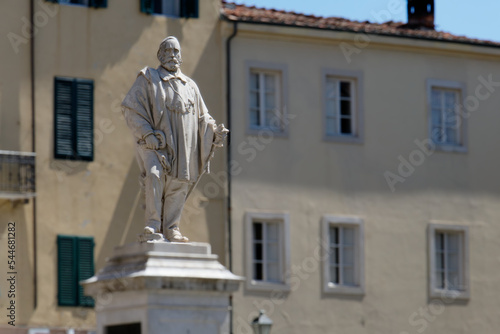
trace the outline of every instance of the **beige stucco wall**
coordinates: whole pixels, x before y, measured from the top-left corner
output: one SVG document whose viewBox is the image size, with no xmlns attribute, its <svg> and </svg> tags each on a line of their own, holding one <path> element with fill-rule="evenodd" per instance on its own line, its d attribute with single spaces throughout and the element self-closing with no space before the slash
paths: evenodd
<svg viewBox="0 0 500 334">
<path fill-rule="evenodd" d="M 243 287 L 234 297 L 234 314 L 235 333 L 252 333 L 246 325 L 262 307 L 275 323 L 272 333 L 418 333 L 496 333 L 499 323 L 496 316 L 500 301 L 495 285 L 500 278 L 497 251 L 500 186 L 496 172 L 500 166 L 500 159 L 494 150 L 500 139 L 496 126 L 500 121 L 500 92 L 499 88 L 473 112 L 467 121 L 467 153 L 434 152 L 392 193 L 384 177 L 385 170 L 397 173 L 400 155 L 407 159 L 417 147 L 414 141 L 428 138 L 426 80 L 430 78 L 462 82 L 466 87 L 465 95 L 475 94 L 479 75 L 500 82 L 500 49 L 371 36 L 369 45 L 363 44 L 348 62 L 339 45 L 344 41 L 355 47 L 353 34 L 329 32 L 305 29 L 240 24 L 238 34 L 232 44 L 232 157 L 241 167 L 232 178 L 232 219 L 233 272 L 245 276 L 245 245 L 244 214 L 249 211 L 280 211 L 289 213 L 292 275 L 300 280 L 289 293 L 253 292 Z M 361 217 L 365 224 L 365 294 L 361 296 L 327 296 L 322 293 L 321 264 L 316 260 L 321 219 L 326 214 Z M 428 291 L 427 226 L 431 222 L 469 226 L 471 296 L 468 301 L 455 301 L 432 313 Z M 288 67 L 288 99 L 284 102 L 290 115 L 289 134 L 286 138 L 247 135 L 246 80 L 246 61 L 282 64 Z M 363 77 L 364 139 L 362 145 L 323 141 L 322 75 L 324 69 L 361 71 Z M 256 153 L 253 160 L 249 148 Z"/>
<path fill-rule="evenodd" d="M 134 81 L 139 70 L 145 66 L 158 66 L 156 54 L 159 43 L 168 35 L 178 36 L 182 47 L 183 72 L 196 81 L 211 113 L 218 122 L 224 122 L 223 77 L 223 56 L 219 25 L 219 0 L 200 1 L 200 19 L 180 19 L 146 15 L 139 12 L 139 0 L 110 0 L 106 9 L 98 9 L 52 4 L 36 0 L 35 13 L 51 13 L 39 26 L 35 38 L 36 94 L 37 200 L 38 308 L 32 310 L 33 277 L 28 257 L 23 271 L 25 295 L 18 303 L 26 305 L 22 317 L 18 317 L 19 325 L 71 328 L 95 328 L 94 310 L 85 308 L 57 306 L 57 235 L 94 236 L 96 269 L 101 268 L 115 246 L 134 241 L 143 228 L 143 211 L 138 181 L 139 170 L 136 164 L 132 137 L 121 115 L 120 103 Z M 55 160 L 53 149 L 53 84 L 55 76 L 94 79 L 94 162 L 86 162 Z M 3 38 L 1 44 L 3 64 L 0 68 L 1 149 L 30 150 L 31 138 L 29 75 L 29 46 L 22 46 L 18 55 L 13 55 Z M 194 241 L 211 242 L 213 251 L 224 261 L 225 223 L 225 182 L 216 184 L 217 189 L 212 196 L 206 196 L 199 190 L 192 195 L 180 228 Z M 18 206 L 13 209 L 1 202 L 2 234 L 7 220 L 15 220 L 27 226 L 23 238 L 17 243 L 26 249 L 25 254 L 32 254 L 30 205 Z M 20 34 L 21 29 L 20 16 L 29 17 L 28 0 L 0 4 L 1 26 Z M 225 169 L 224 150 L 219 150 L 212 166 L 214 171 Z M 207 178 L 201 182 L 201 188 L 211 179 Z M 0 324 L 6 323 L 6 318 L 1 317 Z M 1 304 L 3 308 L 5 301 L 2 295 Z"/>
<path fill-rule="evenodd" d="M 0 41 L 0 57 L 2 61 L 0 68 L 0 150 L 31 152 L 32 148 L 31 113 L 31 90 L 29 78 L 30 73 L 29 58 L 29 40 L 25 38 L 26 28 L 23 19 L 29 17 L 29 10 L 28 1 L 17 2 L 13 1 L 2 1 L 0 5 L 0 30 L 2 34 Z M 12 320 L 6 317 L 10 300 L 14 300 L 16 308 L 16 325 L 27 322 L 33 309 L 33 201 L 24 204 L 24 200 L 13 201 L 0 198 L 0 267 L 2 278 L 0 282 L 0 308 L 5 311 L 0 318 L 0 325 Z M 13 298 L 9 283 L 5 280 L 12 275 L 7 276 L 9 259 L 8 246 L 8 224 L 11 220 L 16 223 L 15 230 L 16 245 L 15 260 L 16 281 L 15 298 Z M 21 44 L 11 43 L 11 40 Z M 18 38 L 13 35 L 17 34 Z"/>
</svg>

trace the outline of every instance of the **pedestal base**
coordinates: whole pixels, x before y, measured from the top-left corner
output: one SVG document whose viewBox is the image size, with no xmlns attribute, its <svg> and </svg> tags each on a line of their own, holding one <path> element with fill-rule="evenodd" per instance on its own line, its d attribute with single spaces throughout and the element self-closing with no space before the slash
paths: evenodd
<svg viewBox="0 0 500 334">
<path fill-rule="evenodd" d="M 84 282 L 85 292 L 96 297 L 96 306 L 98 334 L 127 333 L 128 327 L 136 334 L 139 327 L 141 334 L 178 333 L 194 333 L 212 334 L 229 333 L 229 295 L 238 288 L 242 278 L 231 273 L 217 261 L 217 256 L 210 253 L 210 244 L 198 243 L 173 243 L 157 242 L 155 243 L 136 243 L 116 248 L 112 258 L 108 260 L 107 265 L 95 276 Z"/>
</svg>

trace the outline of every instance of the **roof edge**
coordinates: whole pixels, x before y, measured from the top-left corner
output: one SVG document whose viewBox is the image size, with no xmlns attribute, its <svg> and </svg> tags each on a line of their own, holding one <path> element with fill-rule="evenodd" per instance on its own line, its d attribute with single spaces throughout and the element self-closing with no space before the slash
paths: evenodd
<svg viewBox="0 0 500 334">
<path fill-rule="evenodd" d="M 313 15 L 309 15 L 281 10 L 258 8 L 254 6 L 250 7 L 222 0 L 221 15 L 222 20 L 230 22 L 237 22 L 262 25 L 266 25 L 319 30 L 326 31 L 332 31 L 379 36 L 394 37 L 435 42 L 441 42 L 484 47 L 488 47 L 497 49 L 500 48 L 500 42 L 478 39 L 455 35 L 446 32 L 438 31 L 431 29 L 411 29 L 408 25 L 401 22 L 372 23 L 368 21 L 363 22 L 350 20 L 338 17 L 320 17 Z"/>
<path fill-rule="evenodd" d="M 232 20 L 223 14 L 221 14 L 221 18 L 226 22 L 251 24 L 260 25 L 279 26 L 283 27 L 305 29 L 309 29 L 321 31 L 327 31 L 342 32 L 356 34 L 362 34 L 375 36 L 390 37 L 406 39 L 411 39 L 427 41 L 434 42 L 441 42 L 453 44 L 467 45 L 484 47 L 488 47 L 496 49 L 500 49 L 500 44 L 481 43 L 471 41 L 443 39 L 419 36 L 400 35 L 387 33 L 376 33 L 344 29 L 326 28 L 306 26 L 292 25 L 285 24 L 281 23 L 265 22 L 244 20 Z"/>
</svg>

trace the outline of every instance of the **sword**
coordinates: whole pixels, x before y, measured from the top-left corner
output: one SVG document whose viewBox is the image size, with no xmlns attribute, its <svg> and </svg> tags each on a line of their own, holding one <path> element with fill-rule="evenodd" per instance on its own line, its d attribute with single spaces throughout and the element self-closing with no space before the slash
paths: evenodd
<svg viewBox="0 0 500 334">
<path fill-rule="evenodd" d="M 209 162 L 214 154 L 215 150 L 218 146 L 217 146 L 212 143 L 211 149 L 209 154 L 207 158 L 204 163 L 202 172 L 198 177 L 196 181 L 193 185 L 188 192 L 186 196 L 186 202 L 189 197 L 193 190 L 194 190 L 201 179 L 201 178 L 207 171 L 207 167 Z M 223 141 L 227 135 L 227 133 L 230 131 L 224 127 L 224 124 L 219 124 L 216 130 L 216 134 L 220 132 Z"/>
</svg>

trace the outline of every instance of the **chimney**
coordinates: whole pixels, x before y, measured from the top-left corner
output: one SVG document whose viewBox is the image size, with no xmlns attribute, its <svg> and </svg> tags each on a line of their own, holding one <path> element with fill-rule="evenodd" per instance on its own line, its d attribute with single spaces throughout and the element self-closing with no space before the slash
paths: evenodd
<svg viewBox="0 0 500 334">
<path fill-rule="evenodd" d="M 407 26 L 414 29 L 435 29 L 434 20 L 434 0 L 408 0 L 408 22 Z"/>
</svg>

